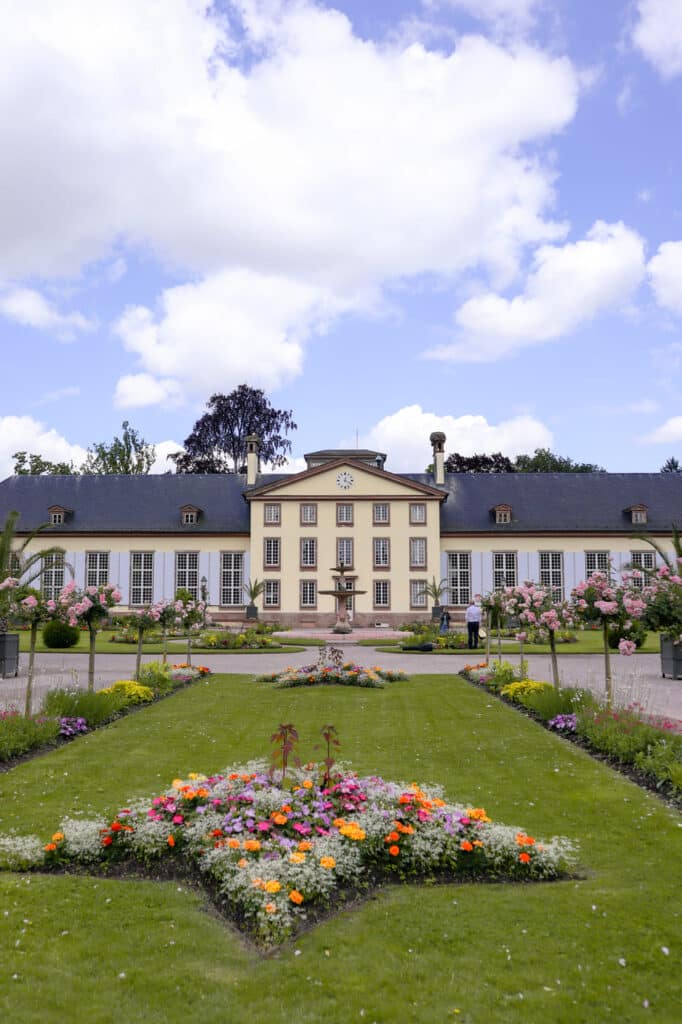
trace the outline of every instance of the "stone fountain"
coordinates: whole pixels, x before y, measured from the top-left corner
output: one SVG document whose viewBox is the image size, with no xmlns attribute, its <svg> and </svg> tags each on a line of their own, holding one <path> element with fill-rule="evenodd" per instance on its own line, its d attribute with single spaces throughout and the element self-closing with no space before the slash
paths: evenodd
<svg viewBox="0 0 682 1024">
<path fill-rule="evenodd" d="M 366 590 L 358 590 L 354 589 L 351 582 L 345 579 L 346 566 L 341 562 L 338 566 L 332 567 L 330 571 L 337 577 L 334 589 L 318 591 L 322 595 L 333 595 L 336 599 L 336 613 L 337 619 L 332 631 L 338 634 L 347 634 L 352 632 L 352 626 L 348 620 L 347 609 L 347 598 L 365 594 Z"/>
</svg>

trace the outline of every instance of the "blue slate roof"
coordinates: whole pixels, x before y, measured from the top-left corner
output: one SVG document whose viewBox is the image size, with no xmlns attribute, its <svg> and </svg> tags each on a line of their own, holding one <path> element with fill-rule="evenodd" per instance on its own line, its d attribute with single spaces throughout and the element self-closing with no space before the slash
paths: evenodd
<svg viewBox="0 0 682 1024">
<path fill-rule="evenodd" d="M 61 506 L 72 511 L 64 523 L 54 528 L 53 534 L 96 533 L 192 533 L 249 533 L 249 509 L 244 497 L 244 477 L 233 474 L 149 474 L 151 475 L 13 476 L 0 483 L 0 523 L 12 509 L 19 513 L 18 532 L 27 532 L 49 521 L 48 507 Z M 183 505 L 193 505 L 201 510 L 197 525 L 182 526 L 180 510 Z"/>
<path fill-rule="evenodd" d="M 682 474 L 447 474 L 443 490 L 448 499 L 441 504 L 441 532 L 446 533 L 492 533 L 496 534 L 545 533 L 655 532 L 669 534 L 672 523 L 682 524 Z M 131 476 L 13 476 L 0 483 L 0 524 L 11 509 L 20 513 L 19 532 L 27 532 L 48 521 L 48 507 L 61 506 L 73 511 L 62 525 L 55 528 L 54 534 L 93 533 L 242 533 L 249 533 L 249 507 L 243 496 L 248 490 L 243 476 L 232 474 L 166 474 Z M 626 509 L 639 503 L 648 507 L 648 523 L 643 526 L 634 526 Z M 180 510 L 183 505 L 194 505 L 202 510 L 197 525 L 182 526 Z M 512 506 L 512 522 L 497 526 L 491 509 L 501 503 Z M 431 487 L 435 485 L 430 473 L 394 475 Z M 260 474 L 256 487 L 285 480 L 291 473 Z"/>
<path fill-rule="evenodd" d="M 682 474 L 639 473 L 546 473 L 472 474 L 447 474 L 443 489 L 448 495 L 441 507 L 441 533 L 493 532 L 501 535 L 525 533 L 660 532 L 669 534 L 672 523 L 682 524 Z M 648 522 L 643 525 L 634 525 L 626 509 L 639 504 L 648 506 Z M 512 506 L 511 523 L 497 525 L 492 510 L 503 503 Z M 433 483 L 433 477 L 424 474 L 400 474 L 414 482 Z"/>
</svg>

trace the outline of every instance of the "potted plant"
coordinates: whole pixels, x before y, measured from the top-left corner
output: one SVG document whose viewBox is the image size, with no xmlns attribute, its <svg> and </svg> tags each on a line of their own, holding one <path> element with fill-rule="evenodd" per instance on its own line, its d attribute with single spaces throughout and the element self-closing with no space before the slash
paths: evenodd
<svg viewBox="0 0 682 1024">
<path fill-rule="evenodd" d="M 249 602 L 246 607 L 246 620 L 253 620 L 258 619 L 258 609 L 255 602 L 261 595 L 265 589 L 265 581 L 260 581 L 256 579 L 243 585 L 243 588 Z"/>
<path fill-rule="evenodd" d="M 21 580 L 26 587 L 41 575 L 42 561 L 48 555 L 64 555 L 64 548 L 54 547 L 26 554 L 26 550 L 31 541 L 40 533 L 49 527 L 46 523 L 31 532 L 18 547 L 14 546 L 16 527 L 19 516 L 17 512 L 11 511 L 7 516 L 0 537 L 0 677 L 18 674 L 19 654 L 19 634 L 8 632 L 8 622 L 12 600 L 12 592 Z"/>
<path fill-rule="evenodd" d="M 430 598 L 433 603 L 431 612 L 433 620 L 439 620 L 442 614 L 443 608 L 440 602 L 442 594 L 448 589 L 448 583 L 447 579 L 442 579 L 439 583 L 434 575 L 431 582 L 424 585 L 419 592 L 420 596 L 424 595 Z"/>
</svg>

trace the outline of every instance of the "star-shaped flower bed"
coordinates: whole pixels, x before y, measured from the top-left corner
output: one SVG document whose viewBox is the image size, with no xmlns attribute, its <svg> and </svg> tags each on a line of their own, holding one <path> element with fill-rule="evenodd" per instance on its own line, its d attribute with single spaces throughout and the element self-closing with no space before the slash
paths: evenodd
<svg viewBox="0 0 682 1024">
<path fill-rule="evenodd" d="M 259 765 L 212 776 L 191 774 L 187 780 L 176 779 L 167 792 L 121 809 L 111 821 L 65 820 L 47 844 L 35 838 L 0 837 L 0 864 L 62 870 L 71 865 L 87 870 L 99 865 L 134 865 L 158 875 L 197 873 L 219 908 L 262 947 L 273 947 L 341 903 L 350 890 L 354 895 L 392 877 L 407 880 L 471 878 L 520 881 L 554 879 L 568 875 L 575 860 L 575 846 L 563 837 L 541 842 L 519 828 L 493 823 L 482 808 L 456 806 L 414 784 L 408 785 L 342 772 L 324 780 L 317 765 L 291 771 L 284 785 Z"/>
</svg>

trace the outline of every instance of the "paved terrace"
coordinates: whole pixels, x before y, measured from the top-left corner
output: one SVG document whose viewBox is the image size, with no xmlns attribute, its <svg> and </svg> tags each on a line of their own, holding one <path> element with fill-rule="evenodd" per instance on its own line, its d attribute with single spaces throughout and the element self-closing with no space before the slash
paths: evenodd
<svg viewBox="0 0 682 1024">
<path fill-rule="evenodd" d="M 682 720 L 682 681 L 661 678 L 659 654 L 637 654 L 628 658 L 615 654 L 611 658 L 616 702 L 623 707 L 636 701 L 649 713 L 665 715 Z M 482 660 L 484 651 L 448 655 L 392 653 L 377 653 L 374 648 L 356 646 L 359 639 L 382 639 L 406 636 L 387 629 L 358 629 L 346 636 L 314 630 L 287 633 L 287 637 L 314 636 L 342 647 L 348 660 L 364 666 L 380 664 L 384 667 L 401 669 L 411 674 L 437 674 L 454 675 L 468 663 Z M 280 670 L 289 665 L 297 667 L 315 662 L 318 656 L 317 647 L 310 647 L 303 651 L 266 652 L 255 654 L 218 654 L 203 652 L 194 654 L 193 661 L 209 666 L 214 672 L 256 674 Z M 47 653 L 36 655 L 36 675 L 34 681 L 34 709 L 38 711 L 44 692 L 53 687 L 87 686 L 87 654 Z M 586 687 L 601 697 L 604 693 L 603 660 L 601 655 L 559 654 L 559 667 L 562 685 Z M 95 689 L 104 688 L 119 679 L 131 678 L 135 664 L 135 654 L 133 650 L 124 654 L 97 654 Z M 20 657 L 20 674 L 17 678 L 0 679 L 0 708 L 14 703 L 23 708 L 28 657 L 25 653 Z M 526 655 L 531 678 L 549 680 L 551 676 L 549 655 Z M 160 660 L 158 655 L 143 656 L 143 661 Z M 513 655 L 506 660 L 517 661 Z"/>
</svg>

